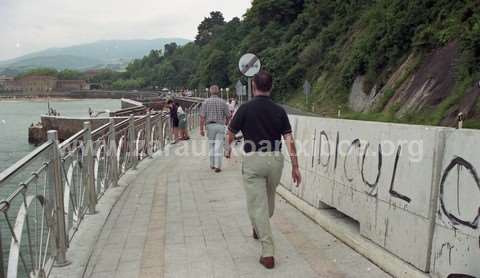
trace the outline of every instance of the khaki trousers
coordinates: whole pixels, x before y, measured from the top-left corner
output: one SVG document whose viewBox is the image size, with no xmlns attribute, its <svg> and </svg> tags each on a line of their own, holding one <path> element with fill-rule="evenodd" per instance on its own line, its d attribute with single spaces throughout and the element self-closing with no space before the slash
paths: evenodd
<svg viewBox="0 0 480 278">
<path fill-rule="evenodd" d="M 244 156 L 242 167 L 243 182 L 246 194 L 247 206 L 248 212 L 252 225 L 256 232 L 262 245 L 262 257 L 274 256 L 274 246 L 269 217 L 273 216 L 275 205 L 275 199 L 276 189 L 281 179 L 284 161 L 284 158 L 281 152 L 269 152 L 265 153 L 256 152 L 249 153 Z"/>
</svg>

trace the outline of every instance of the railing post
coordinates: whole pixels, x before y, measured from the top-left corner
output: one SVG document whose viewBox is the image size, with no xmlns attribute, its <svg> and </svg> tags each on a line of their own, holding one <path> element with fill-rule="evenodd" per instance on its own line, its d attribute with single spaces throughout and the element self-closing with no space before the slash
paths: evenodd
<svg viewBox="0 0 480 278">
<path fill-rule="evenodd" d="M 109 136 L 108 140 L 109 140 L 108 146 L 109 150 L 108 155 L 109 153 L 111 163 L 111 167 L 112 171 L 111 170 L 112 187 L 114 187 L 118 186 L 118 181 L 119 177 L 118 172 L 117 151 L 115 124 L 115 123 L 113 118 L 110 118 L 109 123 L 110 123 L 109 132 Z"/>
<path fill-rule="evenodd" d="M 160 148 L 163 152 L 165 146 L 164 133 L 164 127 L 165 121 L 163 117 L 161 117 L 159 121 L 159 123 L 157 123 L 157 127 L 159 127 Z"/>
<path fill-rule="evenodd" d="M 195 106 L 192 110 L 192 117 L 193 129 L 197 128 L 196 127 L 196 110 L 197 110 Z"/>
<path fill-rule="evenodd" d="M 192 108 L 191 112 L 192 124 L 192 130 L 195 129 L 195 108 Z"/>
<path fill-rule="evenodd" d="M 189 129 L 192 130 L 194 129 L 194 109 L 190 109 L 189 118 Z"/>
<path fill-rule="evenodd" d="M 199 109 L 198 104 L 196 108 L 195 111 L 196 109 L 195 116 L 195 127 L 199 127 Z"/>
<path fill-rule="evenodd" d="M 150 111 L 147 111 L 145 125 L 145 139 L 146 151 L 146 155 L 151 158 L 152 152 L 151 143 L 152 145 L 151 138 L 151 128 L 152 130 L 151 121 L 151 116 Z"/>
<path fill-rule="evenodd" d="M 1 228 L 0 231 L 0 278 L 4 278 L 5 277 L 3 262 L 3 252 L 2 243 L 2 239 Z"/>
<path fill-rule="evenodd" d="M 84 170 L 84 174 L 86 186 L 87 199 L 88 203 L 88 214 L 95 214 L 95 210 L 97 202 L 97 198 L 95 185 L 94 158 L 94 147 L 92 139 L 91 128 L 91 123 L 87 120 L 84 124 L 85 133 L 83 138 L 86 151 L 85 156 L 86 157 L 84 165 L 85 165 Z"/>
<path fill-rule="evenodd" d="M 55 225 L 55 238 L 57 249 L 56 251 L 55 266 L 65 266 L 69 264 L 66 257 L 66 253 L 68 246 L 68 242 L 66 229 L 64 199 L 64 185 L 62 181 L 61 160 L 58 144 L 58 132 L 55 130 L 51 130 L 47 132 L 48 140 L 53 142 L 50 173 L 50 177 L 53 182 L 52 188 L 53 192 L 52 196 L 53 198 Z"/>
<path fill-rule="evenodd" d="M 195 110 L 195 128 L 199 127 L 199 110 L 198 105 Z"/>
<path fill-rule="evenodd" d="M 136 140 L 135 131 L 134 121 L 135 121 L 133 114 L 132 114 L 129 119 L 128 135 L 129 139 L 129 149 L 130 155 L 132 158 L 132 169 L 135 170 L 136 170 L 137 165 L 138 155 L 136 151 L 136 147 L 135 140 Z"/>
<path fill-rule="evenodd" d="M 172 120 L 169 116 L 168 119 L 168 129 L 166 129 L 166 139 L 168 139 L 168 141 L 172 141 L 173 135 L 173 127 Z M 165 147 L 167 143 L 167 142 L 166 140 L 165 143 Z"/>
</svg>

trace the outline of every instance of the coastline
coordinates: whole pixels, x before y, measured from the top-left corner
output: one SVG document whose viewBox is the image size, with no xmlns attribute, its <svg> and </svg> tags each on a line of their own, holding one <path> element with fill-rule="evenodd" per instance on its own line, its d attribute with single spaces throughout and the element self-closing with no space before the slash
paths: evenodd
<svg viewBox="0 0 480 278">
<path fill-rule="evenodd" d="M 162 93 L 157 91 L 140 91 L 136 92 L 132 91 L 100 90 L 79 90 L 77 91 L 63 91 L 41 92 L 28 92 L 18 91 L 12 92 L 0 91 L 0 100 L 15 100 L 60 99 L 107 99 L 120 99 L 124 98 L 135 99 L 141 99 L 158 97 L 162 95 Z"/>
<path fill-rule="evenodd" d="M 35 124 L 41 121 L 41 115 L 47 113 L 47 101 L 41 98 L 29 99 L 5 99 L 0 99 L 0 128 L 3 132 L 0 135 L 0 140 L 3 144 L 0 144 L 0 171 L 7 168 L 32 151 L 36 147 L 28 143 L 29 128 L 33 122 Z M 65 100 L 56 98 L 50 100 L 52 106 L 66 118 L 80 118 L 79 121 L 88 117 L 88 107 L 92 107 L 93 110 L 97 111 L 109 109 L 113 111 L 121 108 L 120 102 L 115 99 L 100 99 L 91 100 L 83 99 Z"/>
<path fill-rule="evenodd" d="M 60 101 L 77 101 L 93 99 L 94 98 L 87 98 L 81 99 L 77 98 L 57 97 L 6 97 L 0 96 L 0 102 L 18 102 L 23 101 L 40 102 L 49 100 Z"/>
</svg>

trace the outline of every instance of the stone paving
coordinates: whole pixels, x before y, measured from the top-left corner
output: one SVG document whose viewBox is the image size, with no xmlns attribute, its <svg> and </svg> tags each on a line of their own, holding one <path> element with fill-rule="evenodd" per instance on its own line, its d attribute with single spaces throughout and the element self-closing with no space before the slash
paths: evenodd
<svg viewBox="0 0 480 278">
<path fill-rule="evenodd" d="M 258 262 L 260 254 L 260 244 L 252 238 L 251 229 L 246 210 L 244 193 L 241 182 L 240 158 L 233 158 L 225 163 L 223 172 L 216 174 L 209 169 L 207 158 L 199 156 L 180 156 L 170 155 L 155 157 L 147 167 L 138 170 L 138 177 L 130 184 L 113 210 L 103 230 L 84 277 L 107 277 L 239 277 L 390 277 L 369 261 L 342 243 L 288 204 L 282 198 L 277 197 L 277 209 L 272 220 L 272 225 L 276 247 L 276 269 L 266 270 Z M 171 148 L 179 150 L 191 144 L 206 143 L 203 138 L 195 141 L 183 142 Z"/>
</svg>

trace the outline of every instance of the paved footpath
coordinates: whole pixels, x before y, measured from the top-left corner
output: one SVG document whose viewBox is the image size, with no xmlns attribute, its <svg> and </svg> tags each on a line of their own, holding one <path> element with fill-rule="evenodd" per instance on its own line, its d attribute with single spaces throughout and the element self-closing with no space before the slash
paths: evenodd
<svg viewBox="0 0 480 278">
<path fill-rule="evenodd" d="M 241 182 L 240 161 L 237 157 L 227 161 L 223 173 L 215 174 L 209 169 L 207 157 L 171 155 L 155 157 L 148 167 L 138 170 L 138 177 L 126 190 L 108 218 L 90 262 L 86 277 L 98 278 L 103 277 L 193 277 L 197 278 L 208 277 L 300 277 L 304 278 L 313 277 L 390 277 L 369 261 L 342 243 L 287 203 L 282 198 L 277 198 L 277 209 L 272 220 L 274 238 L 276 245 L 276 269 L 266 270 L 258 262 L 260 254 L 260 244 L 252 238 L 251 229 L 246 210 L 245 197 Z M 205 146 L 206 142 L 201 138 L 194 141 L 184 142 L 174 146 L 171 151 L 181 151 L 193 144 Z"/>
</svg>

